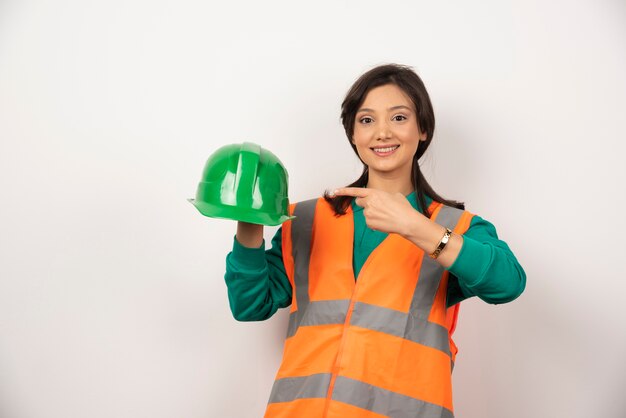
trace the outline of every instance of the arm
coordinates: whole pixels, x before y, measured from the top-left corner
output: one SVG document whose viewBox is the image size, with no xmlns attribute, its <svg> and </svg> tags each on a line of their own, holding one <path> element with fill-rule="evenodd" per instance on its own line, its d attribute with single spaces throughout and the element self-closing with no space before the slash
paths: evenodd
<svg viewBox="0 0 626 418">
<path fill-rule="evenodd" d="M 509 302 L 517 298 L 524 291 L 526 283 L 526 274 L 507 244 L 498 238 L 494 225 L 478 216 L 474 216 L 469 228 L 463 236 L 462 245 L 457 257 L 448 269 L 451 273 L 448 291 L 448 306 L 451 306 L 469 297 L 476 296 L 488 303 L 497 304 Z"/>
<path fill-rule="evenodd" d="M 449 306 L 471 296 L 477 296 L 486 302 L 495 304 L 509 302 L 518 297 L 525 290 L 526 274 L 506 243 L 498 239 L 495 227 L 484 219 L 474 216 L 468 230 L 462 235 L 452 233 L 446 246 L 436 260 L 440 265 L 449 270 L 452 276 L 449 284 L 448 301 Z M 413 208 L 402 193 L 389 193 L 382 190 L 349 187 L 336 190 L 334 194 L 356 197 L 355 203 L 362 207 L 367 225 L 372 229 L 390 233 L 397 233 L 421 248 L 427 254 L 433 253 L 445 231 L 444 227 L 431 220 Z"/>
<path fill-rule="evenodd" d="M 451 272 L 448 291 L 448 306 L 452 306 L 457 303 L 475 295 L 487 303 L 498 304 L 509 302 L 517 298 L 524 291 L 526 280 L 525 272 L 506 243 L 498 238 L 495 227 L 489 222 L 478 216 L 474 216 L 468 230 L 462 236 L 453 232 L 447 245 L 436 260 L 440 264 Z M 443 235 L 445 228 L 419 213 L 413 212 L 413 219 L 404 236 L 428 253 L 432 252 Z"/>
<path fill-rule="evenodd" d="M 238 225 L 237 235 L 234 240 L 232 252 L 227 255 L 225 280 L 228 290 L 228 294 L 231 311 L 235 319 L 242 321 L 255 321 L 268 319 L 279 309 L 290 305 L 292 294 L 291 286 L 287 277 L 282 259 L 281 236 L 282 231 L 280 227 L 272 240 L 272 248 L 266 251 L 262 235 L 262 226 L 256 225 L 247 229 L 247 225 Z M 253 245 L 251 248 L 241 244 Z"/>
</svg>

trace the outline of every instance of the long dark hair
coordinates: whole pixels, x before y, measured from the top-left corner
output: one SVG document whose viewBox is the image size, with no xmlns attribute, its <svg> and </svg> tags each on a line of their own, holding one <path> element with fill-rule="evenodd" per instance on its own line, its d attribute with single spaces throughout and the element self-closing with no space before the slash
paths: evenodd
<svg viewBox="0 0 626 418">
<path fill-rule="evenodd" d="M 426 217 L 430 217 L 426 203 L 425 196 L 449 206 L 464 209 L 464 203 L 445 199 L 436 193 L 428 183 L 420 169 L 418 161 L 427 149 L 433 137 L 435 125 L 434 111 L 428 94 L 422 81 L 411 67 L 397 64 L 387 64 L 373 68 L 362 75 L 351 87 L 341 105 L 341 119 L 348 140 L 353 150 L 358 157 L 356 146 L 352 143 L 356 114 L 369 91 L 377 87 L 390 84 L 395 85 L 404 91 L 414 103 L 416 109 L 418 126 L 422 132 L 426 132 L 427 136 L 426 141 L 420 141 L 416 152 L 413 158 L 411 181 L 416 193 L 417 201 Z M 344 215 L 353 198 L 349 196 L 331 196 L 327 190 L 324 194 L 325 200 L 331 204 L 337 216 Z M 364 164 L 361 176 L 346 187 L 363 187 L 367 185 L 369 174 L 368 167 Z"/>
</svg>

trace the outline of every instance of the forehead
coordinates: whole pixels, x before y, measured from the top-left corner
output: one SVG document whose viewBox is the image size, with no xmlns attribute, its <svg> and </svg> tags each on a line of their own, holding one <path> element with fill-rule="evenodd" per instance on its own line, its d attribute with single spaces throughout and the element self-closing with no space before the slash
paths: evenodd
<svg viewBox="0 0 626 418">
<path fill-rule="evenodd" d="M 386 109 L 390 107 L 402 105 L 415 109 L 413 103 L 409 96 L 400 88 L 393 84 L 388 84 L 374 88 L 368 92 L 360 108 L 369 108 L 374 109 L 379 108 Z"/>
</svg>

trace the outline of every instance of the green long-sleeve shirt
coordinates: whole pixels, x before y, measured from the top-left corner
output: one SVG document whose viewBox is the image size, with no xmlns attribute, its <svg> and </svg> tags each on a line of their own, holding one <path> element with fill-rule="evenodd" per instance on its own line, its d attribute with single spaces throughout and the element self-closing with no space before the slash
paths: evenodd
<svg viewBox="0 0 626 418">
<path fill-rule="evenodd" d="M 476 296 L 489 303 L 497 304 L 509 302 L 518 297 L 524 291 L 526 280 L 525 272 L 506 243 L 498 238 L 495 227 L 489 222 L 475 214 L 468 229 L 463 235 L 463 245 L 457 258 L 449 268 L 450 274 L 447 295 L 447 305 L 451 306 L 469 297 Z M 233 249 L 227 256 L 225 280 L 227 285 L 231 311 L 236 319 L 242 321 L 253 321 L 268 319 L 279 309 L 290 305 L 292 298 L 292 289 L 286 273 L 282 257 L 282 228 L 279 228 L 272 240 L 272 247 L 265 251 L 265 242 L 258 248 L 248 248 L 241 245 L 234 238 Z M 356 277 L 369 255 L 385 238 L 388 234 L 378 231 L 374 231 L 367 227 L 362 209 L 353 202 L 354 230 L 353 266 Z M 414 192 L 406 197 L 414 208 L 422 213 Z M 426 197 L 427 208 L 433 200 Z"/>
</svg>

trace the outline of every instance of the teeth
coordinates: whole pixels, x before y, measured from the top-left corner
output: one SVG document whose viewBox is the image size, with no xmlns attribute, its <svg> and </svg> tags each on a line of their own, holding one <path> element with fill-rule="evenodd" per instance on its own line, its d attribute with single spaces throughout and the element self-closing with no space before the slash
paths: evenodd
<svg viewBox="0 0 626 418">
<path fill-rule="evenodd" d="M 376 152 L 380 152 L 383 153 L 390 152 L 398 148 L 398 146 L 391 146 L 393 147 L 379 148 L 374 148 L 375 153 Z"/>
</svg>

